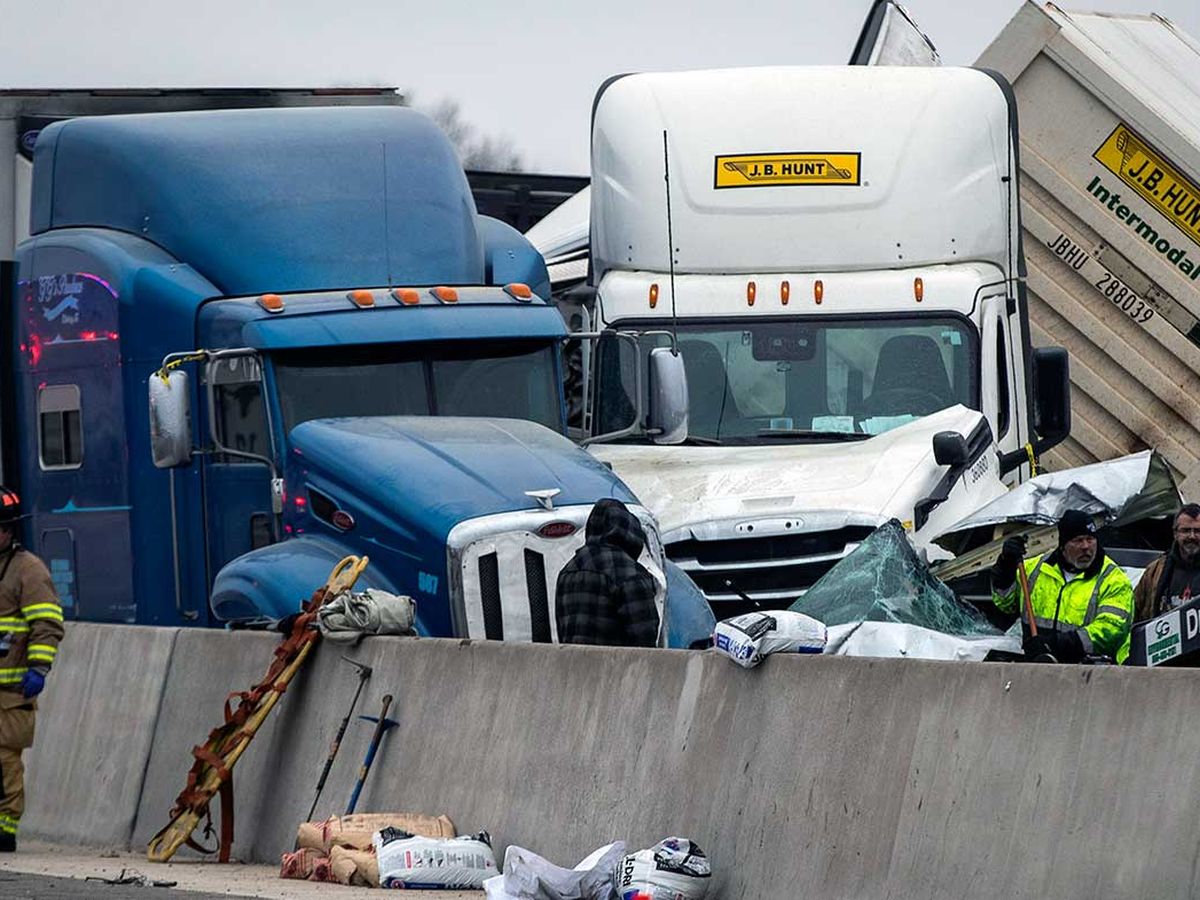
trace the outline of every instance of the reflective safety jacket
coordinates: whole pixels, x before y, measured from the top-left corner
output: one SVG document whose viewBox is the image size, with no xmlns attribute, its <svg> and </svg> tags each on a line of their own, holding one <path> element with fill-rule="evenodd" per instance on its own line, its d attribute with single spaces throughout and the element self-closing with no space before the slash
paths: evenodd
<svg viewBox="0 0 1200 900">
<path fill-rule="evenodd" d="M 1130 633 L 1133 617 L 1133 589 L 1129 579 L 1121 568 L 1107 556 L 1101 557 L 1084 572 L 1067 582 L 1059 565 L 1057 552 L 1024 560 L 1024 567 L 1027 574 L 1034 617 L 1039 633 L 1047 631 L 1078 632 L 1085 653 L 1116 657 Z M 993 599 L 998 609 L 1008 613 L 1020 612 L 1022 623 L 1028 624 L 1019 585 L 1015 582 L 1005 593 L 993 592 Z"/>
<path fill-rule="evenodd" d="M 64 635 L 63 614 L 49 571 L 36 555 L 18 547 L 0 554 L 0 672 L 0 691 L 19 693 L 23 676 L 31 666 L 49 670 L 55 660 L 59 644 Z M 0 709 L 6 705 L 0 700 Z"/>
</svg>

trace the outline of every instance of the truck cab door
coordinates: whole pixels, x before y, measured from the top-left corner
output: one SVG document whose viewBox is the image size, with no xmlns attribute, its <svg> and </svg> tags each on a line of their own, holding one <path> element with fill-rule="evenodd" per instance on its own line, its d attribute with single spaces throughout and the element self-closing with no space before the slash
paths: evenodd
<svg viewBox="0 0 1200 900">
<path fill-rule="evenodd" d="M 213 452 L 204 456 L 203 475 L 206 551 L 209 586 L 222 566 L 249 551 L 274 542 L 278 536 L 273 494 L 274 459 L 261 360 L 254 354 L 214 358 L 206 367 L 208 418 Z"/>
<path fill-rule="evenodd" d="M 982 304 L 981 355 L 981 387 L 982 411 L 990 426 L 1000 454 L 1010 453 L 1022 447 L 1027 439 L 1022 433 L 1022 419 L 1018 414 L 1018 390 L 1007 311 L 1007 297 L 1002 295 L 985 298 Z M 1011 486 L 1021 481 L 1022 466 L 1003 475 L 1003 481 Z"/>
</svg>

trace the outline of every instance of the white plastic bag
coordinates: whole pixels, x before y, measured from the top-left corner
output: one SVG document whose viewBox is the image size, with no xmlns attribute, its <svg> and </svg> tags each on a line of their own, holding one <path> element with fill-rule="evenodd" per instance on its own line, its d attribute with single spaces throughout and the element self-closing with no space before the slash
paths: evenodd
<svg viewBox="0 0 1200 900">
<path fill-rule="evenodd" d="M 711 878 L 711 865 L 700 848 L 688 839 L 672 837 L 659 842 L 652 848 L 627 855 L 622 859 L 618 875 L 617 889 L 620 900 L 702 900 L 707 894 Z"/>
<path fill-rule="evenodd" d="M 498 872 L 489 836 L 484 831 L 477 835 L 452 838 L 434 838 L 414 836 L 397 829 L 386 829 L 373 835 L 379 870 L 380 886 L 386 888 L 417 888 L 482 889 L 484 881 Z"/>
<path fill-rule="evenodd" d="M 614 894 L 615 873 L 625 851 L 625 843 L 617 841 L 599 848 L 570 870 L 560 867 L 526 849 L 511 844 L 507 849 L 504 862 L 504 875 L 488 879 L 484 884 L 487 900 L 611 900 Z"/>
<path fill-rule="evenodd" d="M 718 622 L 714 634 L 714 647 L 745 668 L 754 668 L 769 654 L 778 652 L 801 653 L 821 653 L 826 645 L 827 633 L 825 624 L 804 614 L 783 610 L 773 610 L 769 612 L 751 612 Z"/>
</svg>

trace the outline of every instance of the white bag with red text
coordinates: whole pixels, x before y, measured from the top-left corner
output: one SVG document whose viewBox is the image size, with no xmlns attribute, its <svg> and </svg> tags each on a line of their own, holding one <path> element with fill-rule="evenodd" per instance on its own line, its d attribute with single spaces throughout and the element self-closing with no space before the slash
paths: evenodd
<svg viewBox="0 0 1200 900">
<path fill-rule="evenodd" d="M 707 893 L 711 879 L 711 869 L 709 861 L 701 849 L 688 839 L 673 837 L 661 841 L 653 847 L 624 857 L 617 873 L 618 900 L 703 900 Z"/>
</svg>

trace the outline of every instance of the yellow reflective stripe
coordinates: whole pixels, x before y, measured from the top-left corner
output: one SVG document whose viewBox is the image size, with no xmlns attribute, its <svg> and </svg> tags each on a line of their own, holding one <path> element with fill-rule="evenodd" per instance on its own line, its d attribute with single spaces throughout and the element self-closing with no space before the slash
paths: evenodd
<svg viewBox="0 0 1200 900">
<path fill-rule="evenodd" d="M 0 684 L 12 684 L 21 682 L 25 674 L 29 671 L 27 667 L 21 667 L 17 668 L 0 668 Z"/>
<path fill-rule="evenodd" d="M 42 602 L 23 606 L 21 609 L 22 614 L 27 618 L 31 611 L 47 609 L 55 611 L 61 611 L 61 607 L 58 603 L 50 601 L 51 602 Z"/>
<path fill-rule="evenodd" d="M 18 834 L 18 820 L 4 816 L 0 816 L 0 833 L 4 833 L 14 835 Z"/>
<path fill-rule="evenodd" d="M 38 644 L 30 644 L 27 648 L 27 655 L 32 656 L 36 654 L 48 656 L 52 658 L 57 654 L 57 649 L 54 645 Z"/>
<path fill-rule="evenodd" d="M 37 619 L 55 619 L 58 621 L 63 621 L 63 617 L 61 608 L 57 603 L 48 602 L 35 604 L 22 608 L 22 612 L 26 620 L 31 621 Z"/>
</svg>

